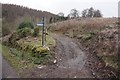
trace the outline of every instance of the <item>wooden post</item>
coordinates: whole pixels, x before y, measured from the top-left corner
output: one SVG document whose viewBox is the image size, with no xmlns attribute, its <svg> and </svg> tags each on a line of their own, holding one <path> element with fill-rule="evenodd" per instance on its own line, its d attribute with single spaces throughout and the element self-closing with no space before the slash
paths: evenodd
<svg viewBox="0 0 120 80">
<path fill-rule="evenodd" d="M 45 42 L 46 40 L 46 39 L 47 27 L 45 25 Z"/>
<path fill-rule="evenodd" d="M 44 16 L 43 18 L 43 25 L 42 36 L 42 48 L 44 45 Z"/>
</svg>

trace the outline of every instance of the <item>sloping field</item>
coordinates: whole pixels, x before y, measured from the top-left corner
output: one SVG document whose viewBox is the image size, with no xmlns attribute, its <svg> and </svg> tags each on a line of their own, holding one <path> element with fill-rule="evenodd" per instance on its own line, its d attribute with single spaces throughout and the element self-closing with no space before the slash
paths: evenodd
<svg viewBox="0 0 120 80">
<path fill-rule="evenodd" d="M 71 38 L 73 38 L 81 44 L 85 50 L 86 50 L 90 53 L 88 55 L 95 55 L 99 58 L 100 62 L 101 63 L 99 63 L 95 61 L 92 62 L 96 64 L 94 64 L 90 65 L 96 67 L 96 70 L 99 71 L 104 69 L 110 67 L 110 70 L 115 74 L 118 68 L 118 37 L 118 24 L 117 26 L 118 19 L 116 18 L 82 18 L 78 19 L 75 19 L 62 22 L 56 23 L 50 25 L 51 28 L 49 29 L 53 32 L 63 34 Z"/>
<path fill-rule="evenodd" d="M 118 19 L 116 18 L 79 18 L 81 19 L 76 19 L 60 22 L 51 24 L 50 27 L 52 28 L 49 30 L 54 31 L 55 31 L 59 32 L 64 33 L 73 29 L 73 30 L 82 31 L 83 33 L 84 29 L 86 31 L 93 29 L 99 29 L 103 28 L 108 25 L 115 24 L 116 21 L 117 23 Z"/>
</svg>

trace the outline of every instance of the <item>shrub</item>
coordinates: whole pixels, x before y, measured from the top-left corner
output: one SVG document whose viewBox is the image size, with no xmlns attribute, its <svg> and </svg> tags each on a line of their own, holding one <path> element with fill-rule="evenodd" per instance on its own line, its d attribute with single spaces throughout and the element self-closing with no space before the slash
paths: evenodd
<svg viewBox="0 0 120 80">
<path fill-rule="evenodd" d="M 26 44 L 25 51 L 30 52 L 31 52 L 31 51 L 33 47 L 32 45 L 27 45 Z"/>
<path fill-rule="evenodd" d="M 48 49 L 47 48 L 39 47 L 41 46 L 36 46 L 32 48 L 32 55 L 33 57 L 37 57 L 40 58 L 38 57 L 43 57 L 47 55 Z"/>
<path fill-rule="evenodd" d="M 37 37 L 39 34 L 39 27 L 35 27 L 37 28 L 34 28 L 33 35 L 35 37 Z"/>
<path fill-rule="evenodd" d="M 16 41 L 20 39 L 18 34 L 15 32 L 11 35 L 11 36 L 8 41 L 11 46 L 12 43 L 15 47 Z"/>
<path fill-rule="evenodd" d="M 29 28 L 33 29 L 34 27 L 32 23 L 30 22 L 23 22 L 19 25 L 18 29 L 21 29 L 26 27 Z"/>
<path fill-rule="evenodd" d="M 22 28 L 24 29 L 20 29 L 13 33 L 9 39 L 8 44 L 9 42 L 9 45 L 13 47 L 17 47 L 18 45 L 16 41 L 24 37 L 31 35 L 31 29 L 29 28 Z"/>
<path fill-rule="evenodd" d="M 18 34 L 20 38 L 26 37 L 30 35 L 31 35 L 31 29 L 29 28 L 21 28 L 23 29 L 19 29 L 17 30 L 17 34 Z"/>
</svg>

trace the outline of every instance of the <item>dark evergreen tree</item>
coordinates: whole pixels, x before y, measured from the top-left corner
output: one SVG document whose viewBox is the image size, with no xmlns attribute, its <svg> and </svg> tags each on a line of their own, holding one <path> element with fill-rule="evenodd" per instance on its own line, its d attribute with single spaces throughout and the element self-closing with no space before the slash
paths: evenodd
<svg viewBox="0 0 120 80">
<path fill-rule="evenodd" d="M 93 17 L 102 17 L 102 15 L 100 11 L 101 10 L 95 10 L 94 13 Z"/>
</svg>

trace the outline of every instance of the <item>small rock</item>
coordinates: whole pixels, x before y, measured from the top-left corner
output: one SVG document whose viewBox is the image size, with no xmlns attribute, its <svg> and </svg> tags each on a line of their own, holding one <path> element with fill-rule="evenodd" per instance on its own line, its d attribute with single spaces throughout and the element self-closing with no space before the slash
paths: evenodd
<svg viewBox="0 0 120 80">
<path fill-rule="evenodd" d="M 37 40 L 37 38 L 34 38 L 34 40 Z"/>
<path fill-rule="evenodd" d="M 59 66 L 57 63 L 56 66 Z"/>
<path fill-rule="evenodd" d="M 58 58 L 56 57 L 55 57 L 56 59 Z"/>
<path fill-rule="evenodd" d="M 24 67 L 27 68 L 27 66 Z"/>
<path fill-rule="evenodd" d="M 65 68 L 67 67 L 62 67 Z M 69 66 L 68 68 L 70 68 Z"/>
<path fill-rule="evenodd" d="M 54 65 L 57 61 L 58 60 L 54 60 Z"/>
<path fill-rule="evenodd" d="M 74 78 L 77 78 L 75 75 Z"/>
<path fill-rule="evenodd" d="M 50 48 L 48 47 L 45 48 L 49 51 L 50 51 Z"/>
<path fill-rule="evenodd" d="M 95 75 L 95 73 L 92 74 Z"/>
<path fill-rule="evenodd" d="M 43 68 L 43 66 L 38 66 L 39 69 Z"/>
<path fill-rule="evenodd" d="M 26 37 L 27 40 L 29 37 Z"/>
<path fill-rule="evenodd" d="M 37 68 L 41 69 L 46 66 L 40 65 L 39 64 Z"/>
<path fill-rule="evenodd" d="M 43 46 L 43 48 L 48 49 L 46 50 L 50 51 L 50 48 L 46 46 Z"/>
</svg>

